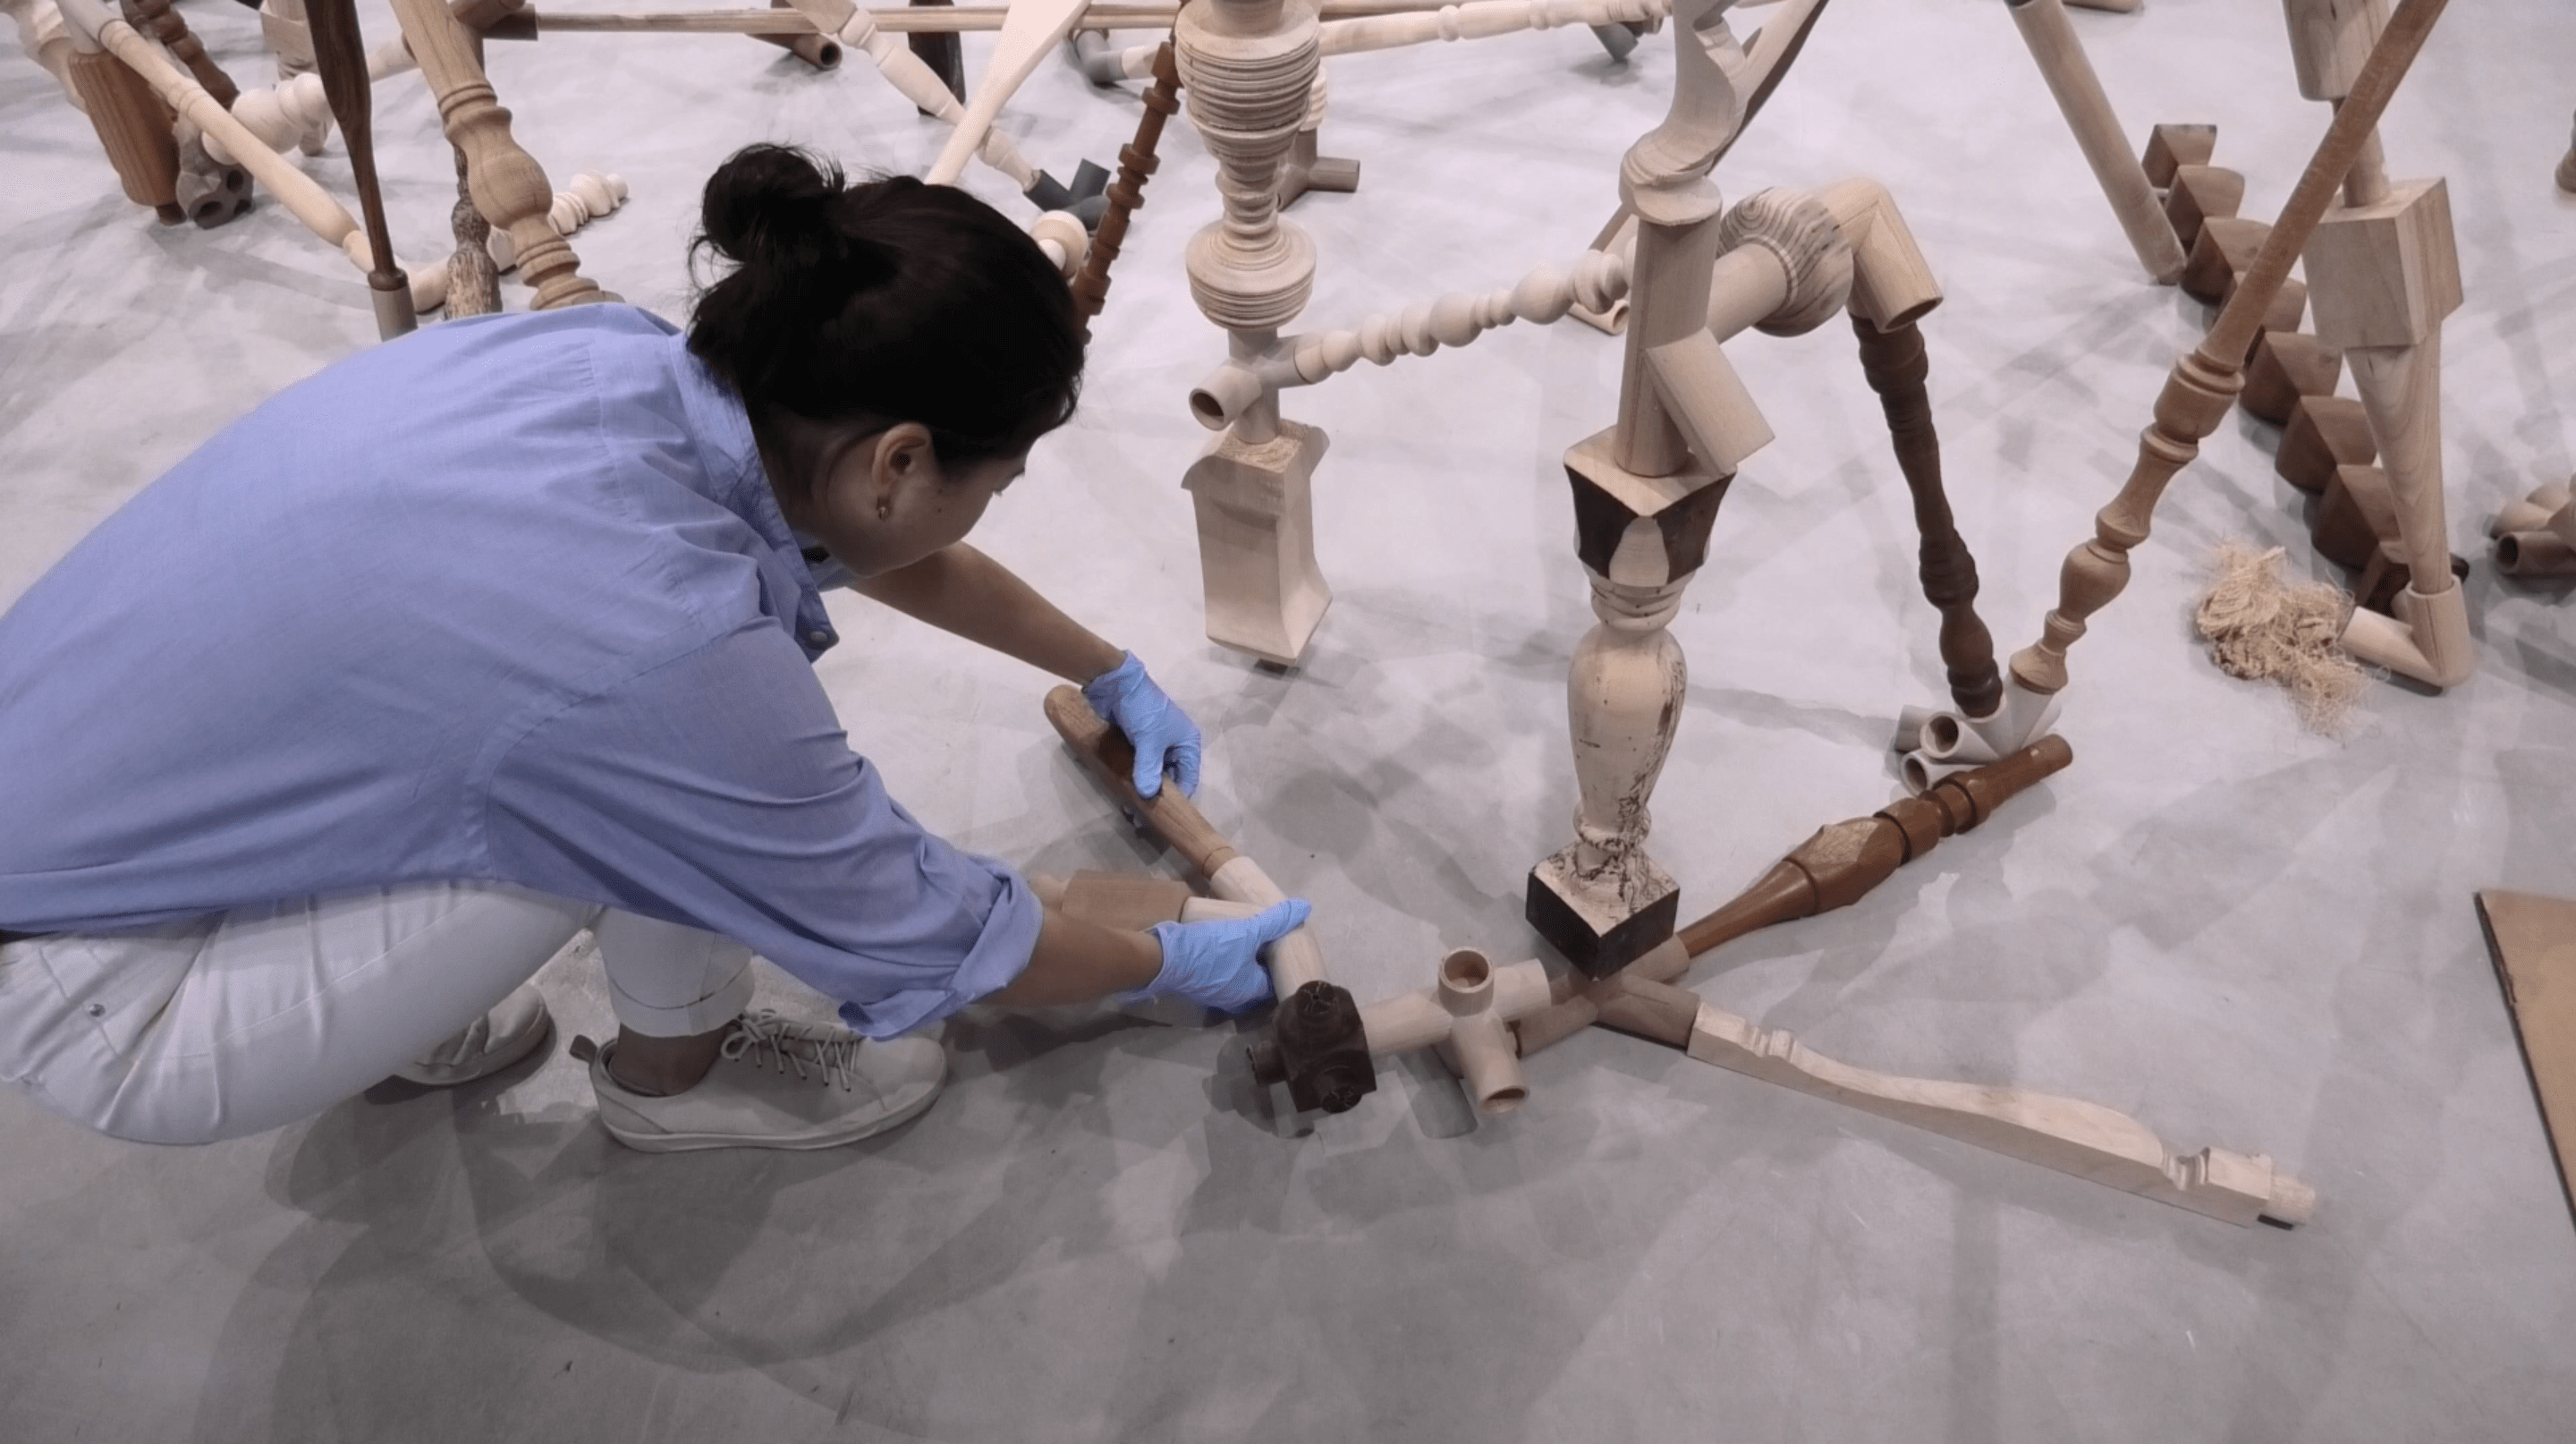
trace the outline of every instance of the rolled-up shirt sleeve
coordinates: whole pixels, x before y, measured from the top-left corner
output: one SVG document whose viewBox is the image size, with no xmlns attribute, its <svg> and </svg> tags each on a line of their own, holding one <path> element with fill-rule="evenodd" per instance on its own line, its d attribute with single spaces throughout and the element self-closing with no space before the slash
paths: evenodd
<svg viewBox="0 0 2576 1444">
<path fill-rule="evenodd" d="M 498 757 L 486 795 L 486 840 L 502 872 L 533 887 L 719 933 L 740 942 L 839 1003 L 842 1018 L 867 1037 L 887 1038 L 936 1020 L 1010 983 L 1029 963 L 1043 911 L 1023 880 L 1004 863 L 965 852 L 925 830 L 886 793 L 876 769 L 854 752 L 810 666 L 780 626 L 757 620 L 545 716 Z"/>
</svg>

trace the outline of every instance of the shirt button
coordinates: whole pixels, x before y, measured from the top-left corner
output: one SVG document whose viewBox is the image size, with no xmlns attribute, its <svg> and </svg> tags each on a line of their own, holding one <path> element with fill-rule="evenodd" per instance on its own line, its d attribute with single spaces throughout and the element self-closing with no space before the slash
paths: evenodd
<svg viewBox="0 0 2576 1444">
<path fill-rule="evenodd" d="M 88 1016 L 94 1019 L 105 1017 L 107 1010 L 103 1003 L 92 1002 L 87 1005 L 86 1011 Z"/>
<path fill-rule="evenodd" d="M 806 635 L 806 639 L 809 644 L 818 648 L 830 645 L 834 639 L 830 631 L 818 630 L 809 631 Z"/>
</svg>

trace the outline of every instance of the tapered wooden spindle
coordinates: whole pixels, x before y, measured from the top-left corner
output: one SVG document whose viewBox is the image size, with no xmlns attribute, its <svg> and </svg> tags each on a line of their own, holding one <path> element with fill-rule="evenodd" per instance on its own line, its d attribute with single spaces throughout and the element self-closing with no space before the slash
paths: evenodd
<svg viewBox="0 0 2576 1444">
<path fill-rule="evenodd" d="M 2127 553 L 2149 535 L 2154 509 L 2169 481 L 2197 455 L 2198 444 L 2222 422 L 2243 384 L 2241 366 L 2267 310 L 2357 159 L 2448 0 L 2402 0 L 2247 273 L 2241 278 L 2199 347 L 2177 361 L 2156 404 L 2152 425 L 2141 435 L 2139 457 L 2124 487 L 2096 517 L 2096 535 L 2071 551 L 2061 571 L 2059 605 L 2046 616 L 2041 637 L 2010 659 L 2013 677 L 2034 694 L 2055 694 L 2067 683 L 2066 656 L 2094 613 L 2121 593 L 2130 577 Z"/>
<path fill-rule="evenodd" d="M 372 100 L 363 40 L 353 0 L 306 0 L 306 20 L 314 46 L 315 64 L 348 152 L 371 256 L 367 277 L 381 339 L 390 339 L 413 330 L 416 325 L 409 280 L 395 260 L 372 150 Z"/>
<path fill-rule="evenodd" d="M 1927 392 L 1928 360 L 1918 326 L 1910 320 L 1884 332 L 1864 317 L 1853 316 L 1865 377 L 1880 399 L 1899 466 L 1911 493 L 1919 537 L 1919 577 L 1926 599 L 1940 615 L 1939 647 L 1952 695 L 1962 717 L 1988 717 L 2001 703 L 2001 682 L 1991 634 L 1973 607 L 1980 586 L 1973 557 L 1957 529 L 1944 488 L 1939 444 Z"/>
</svg>

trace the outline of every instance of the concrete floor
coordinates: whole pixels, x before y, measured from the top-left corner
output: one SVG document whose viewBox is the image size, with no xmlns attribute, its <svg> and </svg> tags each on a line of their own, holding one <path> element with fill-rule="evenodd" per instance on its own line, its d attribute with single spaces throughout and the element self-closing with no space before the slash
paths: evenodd
<svg viewBox="0 0 2576 1444">
<path fill-rule="evenodd" d="M 1702 993 L 1853 1064 L 2060 1092 L 2133 1113 L 2178 1147 L 2270 1152 L 2323 1196 L 2310 1227 L 2243 1230 L 1779 1091 L 1622 1036 L 1587 1034 L 1534 1061 L 1528 1107 L 1479 1126 L 1435 1062 L 1401 1062 L 1360 1109 L 1298 1132 L 1243 1077 L 1235 1027 L 1168 1027 L 1111 1012 L 967 1013 L 948 1029 L 956 1080 L 930 1115 L 886 1139 L 817 1155 L 639 1156 L 608 1141 L 565 1054 L 451 1094 L 385 1086 L 280 1133 L 189 1151 L 101 1142 L 16 1102 L 0 1116 L 0 1440 L 1155 1439 L 2546 1440 L 2576 1411 L 2576 1240 L 2469 900 L 2481 885 L 2575 894 L 2576 598 L 2496 578 L 2481 529 L 2500 501 L 2570 472 L 2576 203 L 2549 185 L 2567 136 L 2576 14 L 2558 0 L 2455 5 L 2386 127 L 2393 172 L 2449 176 L 2469 301 L 2449 322 L 2445 459 L 2482 666 L 2450 696 L 2380 684 L 2344 741 L 2303 735 L 2280 694 L 2217 674 L 2187 629 L 2199 569 L 2221 537 L 2276 543 L 2319 575 L 2267 428 L 2232 418 L 2172 490 L 2128 593 L 2074 654 L 2073 769 L 1850 910 L 1758 935 L 1701 962 Z M 1588 622 L 1558 455 L 1612 417 L 1618 346 L 1570 323 L 1340 378 L 1286 402 L 1334 438 L 1317 486 L 1320 557 L 1339 594 L 1302 670 L 1260 671 L 1203 640 L 1184 468 L 1204 439 L 1181 398 L 1223 349 L 1179 284 L 1179 247 L 1214 211 L 1206 153 L 1176 124 L 1100 330 L 1085 406 L 977 538 L 1153 665 L 1212 734 L 1204 807 L 1292 890 L 1311 897 L 1332 966 L 1364 1000 L 1421 984 L 1444 945 L 1526 956 L 1522 876 L 1569 834 L 1564 661 Z M 1926 325 L 1952 489 L 2001 645 L 2025 643 L 2204 308 L 2144 281 L 2000 7 L 1989 0 L 1842 0 L 1720 178 L 1730 194 L 1866 172 L 1892 185 L 1951 297 Z M 1729 348 L 1779 435 L 1737 481 L 1677 631 L 1695 671 L 1652 845 L 1704 911 L 1817 826 L 1885 803 L 1894 712 L 1940 695 L 1907 503 L 1840 326 Z M 129 494 L 269 392 L 374 341 L 361 282 L 272 202 L 222 231 L 161 230 L 121 198 L 85 122 L 17 55 L 1 58 L 0 603 Z M 1669 36 L 1617 66 L 1579 29 L 1334 61 L 1327 150 L 1365 161 L 1364 189 L 1299 206 L 1323 259 L 1308 325 L 1331 325 L 1576 256 L 1612 203 L 1616 159 L 1670 95 Z M 819 144 L 856 166 L 920 167 L 939 133 L 856 65 L 830 77 L 736 38 L 564 36 L 491 48 L 497 87 L 549 171 L 620 170 L 635 201 L 576 240 L 588 275 L 677 316 L 696 187 L 721 154 L 758 137 Z M 1059 750 L 1028 671 L 846 598 L 825 675 L 855 738 L 922 818 L 968 845 L 1049 869 L 1160 866 Z M 2154 0 L 2134 17 L 2078 16 L 2126 122 L 2214 120 L 2256 215 L 2277 209 L 2325 118 L 2295 95 L 2276 9 L 2252 0 Z M 381 84 L 378 128 L 398 239 L 432 254 L 453 192 L 421 84 Z M 1006 118 L 1042 164 L 1114 156 L 1139 107 L 1048 64 Z M 565 1034 L 608 1026 L 595 963 L 573 952 L 540 976 Z M 265 79 L 246 12 L 198 2 L 184 12 L 238 78 Z M 338 147 L 307 169 L 347 195 Z"/>
</svg>

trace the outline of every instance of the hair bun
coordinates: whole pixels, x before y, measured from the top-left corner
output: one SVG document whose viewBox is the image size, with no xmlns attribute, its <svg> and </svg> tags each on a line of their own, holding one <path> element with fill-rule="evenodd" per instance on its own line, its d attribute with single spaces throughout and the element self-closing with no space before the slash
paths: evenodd
<svg viewBox="0 0 2576 1444">
<path fill-rule="evenodd" d="M 794 147 L 760 143 L 743 149 L 725 161 L 709 179 L 702 195 L 701 227 L 704 240 L 726 259 L 741 265 L 831 266 L 842 260 L 847 244 L 833 218 L 834 203 L 846 192 L 840 168 Z"/>
</svg>

